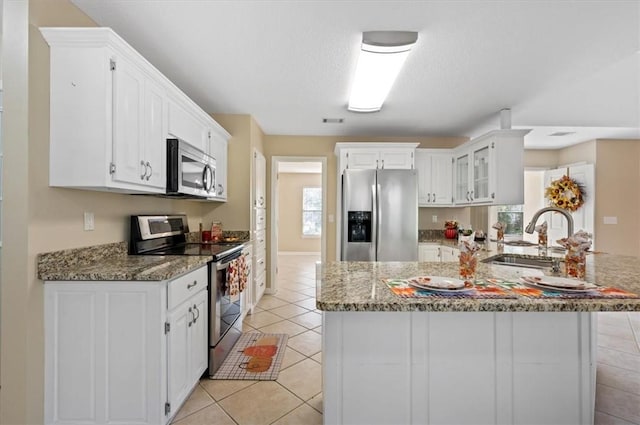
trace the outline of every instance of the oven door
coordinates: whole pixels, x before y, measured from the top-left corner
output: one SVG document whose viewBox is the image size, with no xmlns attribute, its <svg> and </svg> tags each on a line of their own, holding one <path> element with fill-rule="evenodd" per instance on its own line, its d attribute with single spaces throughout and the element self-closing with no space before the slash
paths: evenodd
<svg viewBox="0 0 640 425">
<path fill-rule="evenodd" d="M 227 278 L 227 270 L 231 261 L 242 255 L 242 250 L 238 250 L 218 262 L 210 262 L 211 277 L 212 281 L 209 290 L 210 304 L 209 321 L 209 375 L 212 376 L 227 356 L 235 343 L 242 333 L 241 302 L 242 293 L 230 294 Z"/>
<path fill-rule="evenodd" d="M 167 194 L 180 195 L 188 195 L 202 197 L 209 197 L 215 195 L 216 180 L 216 163 L 215 159 L 196 148 L 178 139 L 169 139 L 167 142 Z"/>
</svg>

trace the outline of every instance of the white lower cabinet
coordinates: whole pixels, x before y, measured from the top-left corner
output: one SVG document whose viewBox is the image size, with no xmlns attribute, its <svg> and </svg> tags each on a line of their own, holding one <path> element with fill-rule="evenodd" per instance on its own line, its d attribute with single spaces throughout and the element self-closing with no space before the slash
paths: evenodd
<svg viewBox="0 0 640 425">
<path fill-rule="evenodd" d="M 419 262 L 440 262 L 440 247 L 438 244 L 420 243 L 418 249 Z"/>
<path fill-rule="evenodd" d="M 44 290 L 45 357 L 44 424 L 165 424 L 170 421 L 195 385 L 207 366 L 208 339 L 207 304 L 207 267 L 203 266 L 178 278 L 161 282 L 125 281 L 103 282 L 90 281 L 76 282 L 46 282 Z"/>
<path fill-rule="evenodd" d="M 196 383 L 208 367 L 207 356 L 207 301 L 207 291 L 200 291 L 199 293 L 168 313 L 167 320 L 169 327 L 167 342 L 168 384 L 168 406 L 169 414 L 173 415 L 177 409 L 186 399 Z"/>
<path fill-rule="evenodd" d="M 441 245 L 436 243 L 419 243 L 419 262 L 457 262 L 459 255 L 459 249 L 453 247 Z"/>
<path fill-rule="evenodd" d="M 460 252 L 459 249 L 451 247 L 441 246 L 440 249 L 440 258 L 441 262 L 455 262 L 459 261 L 459 256 Z"/>
</svg>

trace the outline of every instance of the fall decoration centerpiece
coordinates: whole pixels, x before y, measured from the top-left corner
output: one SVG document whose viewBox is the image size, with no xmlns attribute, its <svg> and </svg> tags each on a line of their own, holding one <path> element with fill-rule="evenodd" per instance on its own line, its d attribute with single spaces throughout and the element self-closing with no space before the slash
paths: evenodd
<svg viewBox="0 0 640 425">
<path fill-rule="evenodd" d="M 583 205 L 585 196 L 583 188 L 580 184 L 566 175 L 563 175 L 560 179 L 552 181 L 549 187 L 545 188 L 545 195 L 551 205 L 560 208 L 573 212 L 575 211 Z"/>
<path fill-rule="evenodd" d="M 450 239 L 455 239 L 457 235 L 458 230 L 458 222 L 455 220 L 448 220 L 446 221 L 445 222 L 445 233 L 444 231 L 445 238 Z"/>
</svg>

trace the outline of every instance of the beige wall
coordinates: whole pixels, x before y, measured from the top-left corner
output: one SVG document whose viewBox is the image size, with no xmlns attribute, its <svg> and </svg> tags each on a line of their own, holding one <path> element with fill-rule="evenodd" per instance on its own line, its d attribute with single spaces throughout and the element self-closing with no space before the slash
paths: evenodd
<svg viewBox="0 0 640 425">
<path fill-rule="evenodd" d="M 597 163 L 595 172 L 596 176 L 595 230 L 597 237 L 597 250 L 615 254 L 640 256 L 640 194 L 638 189 L 640 180 L 640 140 L 597 140 L 596 145 Z M 618 225 L 606 225 L 602 223 L 605 216 L 615 216 L 618 220 Z"/>
<path fill-rule="evenodd" d="M 560 166 L 566 165 L 578 162 L 583 162 L 595 164 L 597 160 L 596 155 L 596 140 L 582 143 L 558 150 L 557 153 L 557 165 Z"/>
<path fill-rule="evenodd" d="M 444 229 L 444 223 L 448 220 L 455 220 L 462 224 L 467 225 L 472 224 L 472 208 L 468 207 L 443 207 L 439 208 L 429 207 L 421 207 L 419 210 L 419 229 Z M 433 216 L 437 215 L 437 222 L 433 224 Z"/>
<path fill-rule="evenodd" d="M 278 184 L 278 250 L 280 252 L 321 252 L 321 239 L 318 237 L 302 237 L 302 191 L 304 187 L 322 187 L 322 174 L 308 173 L 279 173 Z"/>
</svg>

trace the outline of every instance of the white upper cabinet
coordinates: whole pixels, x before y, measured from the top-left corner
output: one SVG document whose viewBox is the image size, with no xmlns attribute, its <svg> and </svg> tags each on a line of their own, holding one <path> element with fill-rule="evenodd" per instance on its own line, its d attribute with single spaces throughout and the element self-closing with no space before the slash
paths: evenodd
<svg viewBox="0 0 640 425">
<path fill-rule="evenodd" d="M 453 204 L 453 156 L 450 150 L 446 149 L 416 149 L 415 165 L 418 172 L 418 178 L 419 206 L 447 206 Z"/>
<path fill-rule="evenodd" d="M 227 177 L 228 167 L 227 163 L 228 159 L 228 138 L 216 130 L 210 129 L 208 133 L 209 135 L 209 155 L 213 157 L 216 161 L 215 195 L 209 199 L 222 201 L 227 201 Z"/>
<path fill-rule="evenodd" d="M 418 143 L 336 143 L 335 152 L 339 159 L 339 166 L 338 171 L 341 176 L 343 169 L 411 169 L 415 168 L 415 149 Z"/>
<path fill-rule="evenodd" d="M 50 48 L 50 167 L 49 185 L 54 186 L 133 193 L 164 193 L 166 189 L 166 138 L 181 138 L 209 154 L 208 131 L 213 128 L 228 140 L 229 134 L 172 83 L 130 46 L 109 28 L 40 28 Z"/>
<path fill-rule="evenodd" d="M 475 204 L 514 205 L 524 203 L 524 165 L 523 161 L 524 145 L 524 137 L 530 130 L 495 130 L 469 142 L 454 150 L 454 196 L 456 205 Z"/>
</svg>

